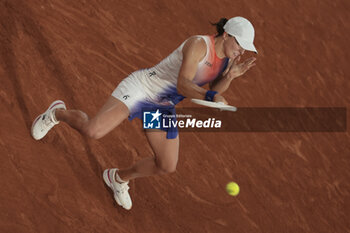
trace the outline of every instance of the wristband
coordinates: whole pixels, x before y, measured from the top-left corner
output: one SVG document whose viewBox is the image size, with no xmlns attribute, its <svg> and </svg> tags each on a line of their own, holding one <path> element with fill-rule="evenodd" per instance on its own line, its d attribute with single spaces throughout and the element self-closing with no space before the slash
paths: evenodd
<svg viewBox="0 0 350 233">
<path fill-rule="evenodd" d="M 214 96 L 219 92 L 209 90 L 206 92 L 205 99 L 205 100 L 209 101 L 213 101 L 214 100 Z"/>
</svg>

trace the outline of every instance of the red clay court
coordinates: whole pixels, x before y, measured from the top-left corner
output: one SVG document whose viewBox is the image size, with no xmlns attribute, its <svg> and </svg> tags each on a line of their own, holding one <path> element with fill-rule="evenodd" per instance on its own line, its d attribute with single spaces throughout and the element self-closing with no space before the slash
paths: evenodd
<svg viewBox="0 0 350 233">
<path fill-rule="evenodd" d="M 31 123 L 38 114 L 56 99 L 63 99 L 69 108 L 80 108 L 91 116 L 99 109 L 119 82 L 134 70 L 153 66 L 166 56 L 191 35 L 215 33 L 215 28 L 208 24 L 223 17 L 244 16 L 252 22 L 256 30 L 257 66 L 233 82 L 225 97 L 232 105 L 240 107 L 341 107 L 350 108 L 349 81 L 350 2 L 345 0 L 323 1 L 223 0 L 219 2 L 204 0 L 185 1 L 147 0 L 140 1 L 84 0 L 73 1 L 63 0 L 0 0 L 0 125 L 0 233 L 35 232 L 71 232 L 174 233 L 292 232 L 339 233 L 350 232 L 349 218 L 350 210 L 350 137 L 348 128 L 345 132 L 296 132 L 292 133 L 272 132 L 232 132 L 208 133 L 180 132 L 180 158 L 176 174 L 140 179 L 130 182 L 133 207 L 130 211 L 117 207 L 102 180 L 102 170 L 109 167 L 125 167 L 143 157 L 150 156 L 152 152 L 137 120 L 124 123 L 101 140 L 86 139 L 64 124 L 60 124 L 41 141 L 32 140 L 30 133 Z M 231 197 L 224 190 L 228 181 L 236 181 L 242 190 L 237 197 Z M 193 106 L 188 99 L 177 107 Z"/>
</svg>

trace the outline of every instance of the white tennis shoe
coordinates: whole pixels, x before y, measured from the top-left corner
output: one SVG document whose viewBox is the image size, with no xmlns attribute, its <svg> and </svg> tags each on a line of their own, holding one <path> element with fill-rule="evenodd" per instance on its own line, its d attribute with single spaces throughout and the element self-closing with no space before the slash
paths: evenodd
<svg viewBox="0 0 350 233">
<path fill-rule="evenodd" d="M 118 170 L 119 169 L 114 168 L 112 169 L 108 169 L 104 170 L 103 175 L 104 182 L 105 182 L 107 186 L 111 188 L 114 194 L 115 201 L 116 201 L 118 205 L 122 206 L 125 209 L 130 210 L 132 206 L 132 202 L 130 196 L 128 192 L 129 189 L 128 182 L 126 182 L 120 183 L 116 181 L 116 177 L 115 176 Z"/>
<path fill-rule="evenodd" d="M 55 109 L 66 109 L 65 103 L 64 102 L 60 100 L 55 100 L 49 107 L 45 112 L 37 117 L 34 121 L 32 125 L 31 132 L 32 137 L 36 140 L 40 140 L 41 139 L 47 134 L 50 129 L 59 123 L 53 114 Z"/>
</svg>

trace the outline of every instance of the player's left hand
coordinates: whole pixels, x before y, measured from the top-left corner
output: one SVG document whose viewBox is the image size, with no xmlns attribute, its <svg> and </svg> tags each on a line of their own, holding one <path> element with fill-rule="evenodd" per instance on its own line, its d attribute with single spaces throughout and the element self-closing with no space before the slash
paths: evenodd
<svg viewBox="0 0 350 233">
<path fill-rule="evenodd" d="M 227 75 L 230 78 L 236 78 L 242 75 L 246 72 L 252 67 L 256 65 L 256 62 L 255 64 L 256 59 L 255 57 L 251 57 L 247 59 L 241 63 L 239 63 L 241 56 L 239 56 L 235 58 L 228 70 Z"/>
</svg>

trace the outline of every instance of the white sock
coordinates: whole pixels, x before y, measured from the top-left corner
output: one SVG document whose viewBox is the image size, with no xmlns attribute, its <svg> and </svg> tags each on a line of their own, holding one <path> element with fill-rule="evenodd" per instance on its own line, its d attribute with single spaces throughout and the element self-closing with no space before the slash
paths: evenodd
<svg viewBox="0 0 350 233">
<path fill-rule="evenodd" d="M 121 183 L 125 183 L 127 181 L 122 180 L 117 173 L 115 173 L 115 177 L 117 182 Z"/>
<path fill-rule="evenodd" d="M 54 123 L 58 123 L 60 121 L 57 121 L 55 114 L 56 109 L 54 109 L 52 110 L 50 116 L 51 114 L 51 119 Z"/>
</svg>

